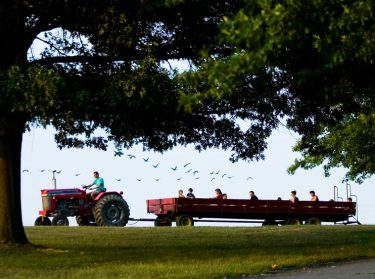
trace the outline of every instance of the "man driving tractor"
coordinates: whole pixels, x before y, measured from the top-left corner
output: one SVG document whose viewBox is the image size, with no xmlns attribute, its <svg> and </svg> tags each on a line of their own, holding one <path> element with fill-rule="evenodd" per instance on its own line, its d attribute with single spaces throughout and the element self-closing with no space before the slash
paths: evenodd
<svg viewBox="0 0 375 279">
<path fill-rule="evenodd" d="M 94 191 L 89 193 L 89 194 L 93 200 L 94 200 L 97 195 L 101 192 L 103 192 L 105 191 L 104 180 L 103 178 L 99 177 L 99 175 L 98 171 L 94 171 L 93 174 L 95 179 L 94 180 L 91 184 L 87 185 L 87 187 L 92 187 L 88 189 L 94 190 Z"/>
</svg>

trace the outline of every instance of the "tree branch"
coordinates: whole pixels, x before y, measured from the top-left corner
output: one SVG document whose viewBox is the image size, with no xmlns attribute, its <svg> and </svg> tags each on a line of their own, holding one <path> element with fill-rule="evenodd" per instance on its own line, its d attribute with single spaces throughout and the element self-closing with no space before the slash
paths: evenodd
<svg viewBox="0 0 375 279">
<path fill-rule="evenodd" d="M 174 46 L 166 46 L 166 45 L 154 50 L 150 52 L 144 51 L 136 51 L 133 49 L 128 49 L 117 56 L 106 56 L 96 55 L 90 56 L 86 55 L 66 56 L 61 56 L 47 57 L 36 60 L 30 62 L 30 64 L 50 65 L 58 63 L 87 63 L 87 62 L 96 64 L 120 61 L 129 62 L 143 60 L 148 56 L 152 57 L 160 61 L 164 61 L 176 59 L 185 59 L 191 61 L 192 57 L 198 56 L 200 52 L 192 49 L 186 49 L 176 52 L 169 52 Z M 226 49 L 219 49 L 221 48 L 212 50 L 213 53 L 223 55 L 227 55 L 229 51 Z"/>
</svg>

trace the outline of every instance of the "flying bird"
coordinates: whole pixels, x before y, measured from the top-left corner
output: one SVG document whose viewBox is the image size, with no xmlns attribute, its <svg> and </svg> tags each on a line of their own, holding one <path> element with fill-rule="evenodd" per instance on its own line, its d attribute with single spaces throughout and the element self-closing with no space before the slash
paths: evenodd
<svg viewBox="0 0 375 279">
<path fill-rule="evenodd" d="M 157 168 L 159 165 L 159 163 L 155 164 L 157 165 L 151 165 L 155 168 Z"/>
<path fill-rule="evenodd" d="M 214 171 L 210 172 L 211 175 L 215 174 L 214 173 Z"/>
<path fill-rule="evenodd" d="M 228 174 L 223 174 L 222 177 L 223 178 Z"/>
<path fill-rule="evenodd" d="M 149 161 L 149 157 L 147 158 L 143 158 L 144 161 L 147 162 Z"/>
<path fill-rule="evenodd" d="M 55 172 L 59 174 L 63 171 L 61 170 L 57 171 L 57 170 L 52 171 Z"/>
<path fill-rule="evenodd" d="M 142 181 L 142 179 L 138 178 L 137 181 Z"/>
<path fill-rule="evenodd" d="M 114 155 L 116 158 L 116 156 L 120 157 L 124 154 L 123 153 L 122 151 L 114 151 Z"/>
<path fill-rule="evenodd" d="M 75 176 L 79 176 L 80 174 L 81 173 L 76 173 Z"/>
<path fill-rule="evenodd" d="M 45 172 L 47 170 L 43 169 L 41 170 L 39 171 L 41 172 Z"/>
<path fill-rule="evenodd" d="M 199 179 L 199 177 L 194 178 L 197 179 Z"/>
<path fill-rule="evenodd" d="M 131 154 L 127 154 L 127 156 L 131 159 L 135 159 L 137 157 Z"/>
<path fill-rule="evenodd" d="M 212 183 L 214 179 L 215 181 L 215 177 L 211 179 L 211 181 Z"/>
<path fill-rule="evenodd" d="M 121 178 L 117 178 L 119 179 L 116 179 L 116 181 L 121 181 Z"/>
<path fill-rule="evenodd" d="M 158 178 L 156 179 L 155 180 L 155 181 L 159 181 L 161 179 Z"/>
<path fill-rule="evenodd" d="M 253 180 L 253 178 L 249 176 L 249 178 L 248 176 L 246 180 L 250 180 L 249 179 Z"/>
<path fill-rule="evenodd" d="M 183 177 L 179 177 L 178 179 L 177 177 L 177 180 L 181 180 L 182 178 Z"/>
<path fill-rule="evenodd" d="M 191 162 L 187 163 L 184 165 L 184 169 L 185 168 L 191 164 Z"/>
<path fill-rule="evenodd" d="M 235 176 L 228 176 L 228 179 L 231 179 Z"/>
<path fill-rule="evenodd" d="M 193 175 L 197 174 L 198 172 L 196 169 L 193 173 Z"/>
<path fill-rule="evenodd" d="M 184 173 L 188 173 L 192 171 L 192 169 L 189 169 L 189 170 Z"/>
<path fill-rule="evenodd" d="M 29 170 L 28 169 L 25 169 L 21 172 L 25 173 L 23 172 L 29 172 Z"/>
<path fill-rule="evenodd" d="M 178 170 L 177 169 L 177 166 L 173 167 L 170 168 L 174 171 Z"/>
<path fill-rule="evenodd" d="M 220 173 L 220 170 L 219 170 L 215 173 L 216 175 Z"/>
</svg>

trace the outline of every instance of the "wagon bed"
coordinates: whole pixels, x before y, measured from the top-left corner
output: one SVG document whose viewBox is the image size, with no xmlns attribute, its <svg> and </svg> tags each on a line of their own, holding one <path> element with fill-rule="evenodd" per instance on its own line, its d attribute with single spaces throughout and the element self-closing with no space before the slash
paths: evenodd
<svg viewBox="0 0 375 279">
<path fill-rule="evenodd" d="M 299 201 L 295 204 L 285 200 L 256 200 L 234 199 L 222 199 L 224 200 L 199 198 L 192 199 L 188 198 L 163 198 L 161 199 L 153 199 L 147 200 L 147 212 L 157 215 L 157 219 L 154 225 L 169 225 L 174 221 L 179 225 L 193 225 L 194 222 L 193 217 L 200 219 L 205 218 L 213 218 L 236 219 L 259 220 L 265 224 L 285 224 L 304 223 L 337 222 L 344 221 L 348 222 L 349 217 L 354 217 L 356 213 L 356 202 L 328 201 L 321 201 L 317 202 L 305 201 Z"/>
</svg>

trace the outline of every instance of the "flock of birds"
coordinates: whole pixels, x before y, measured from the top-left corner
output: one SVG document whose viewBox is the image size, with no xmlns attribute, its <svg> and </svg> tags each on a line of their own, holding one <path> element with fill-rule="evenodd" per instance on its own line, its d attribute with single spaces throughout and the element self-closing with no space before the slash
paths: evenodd
<svg viewBox="0 0 375 279">
<path fill-rule="evenodd" d="M 56 173 L 59 174 L 63 171 L 61 170 L 53 170 L 52 173 Z M 24 169 L 23 168 L 22 173 L 28 173 L 31 171 L 28 169 Z M 41 173 L 43 173 L 47 171 L 46 169 L 42 169 L 38 171 Z M 77 173 L 73 175 L 78 176 L 82 174 L 80 173 Z"/>
<path fill-rule="evenodd" d="M 185 174 L 187 174 L 191 173 L 193 176 L 195 180 L 196 180 L 200 179 L 199 172 L 198 170 L 194 170 L 194 169 L 189 166 L 191 166 L 191 162 L 187 162 L 181 167 Z M 230 179 L 234 178 L 234 176 L 229 175 L 226 173 L 221 173 L 221 170 L 214 170 L 209 173 L 211 175 L 210 180 L 210 182 L 214 182 L 219 176 L 220 173 L 221 177 L 221 178 L 225 178 Z M 123 155 L 122 151 L 115 151 L 115 157 L 117 156 L 121 157 Z M 176 165 L 169 168 L 173 171 L 177 171 L 180 168 Z M 127 154 L 127 155 L 130 159 L 134 159 L 138 158 L 135 155 L 131 154 Z M 155 164 L 151 164 L 153 168 L 157 168 L 159 167 L 159 163 Z M 149 162 L 150 158 L 148 157 L 146 158 L 142 158 L 144 162 Z M 183 179 L 183 177 L 181 176 L 175 179 L 179 181 Z M 248 180 L 252 180 L 253 178 L 249 176 L 245 179 Z M 159 181 L 160 179 L 155 177 L 154 181 Z M 142 178 L 137 178 L 137 181 L 142 181 Z"/>
<path fill-rule="evenodd" d="M 181 181 L 184 177 L 180 175 L 192 175 L 193 179 L 197 180 L 201 178 L 200 174 L 201 172 L 191 167 L 191 162 L 187 162 L 180 166 L 176 165 L 170 166 L 169 169 L 173 172 L 178 172 L 181 174 L 175 178 L 177 181 Z M 209 174 L 209 181 L 213 183 L 219 179 L 231 179 L 235 177 L 235 176 L 225 173 L 220 170 L 212 170 Z M 145 157 L 140 158 L 146 163 L 150 163 L 153 168 L 156 169 L 160 167 L 160 163 L 151 164 L 150 157 Z M 122 151 L 115 151 L 114 156 L 116 157 L 120 157 L 124 155 Z M 126 154 L 130 160 L 136 160 L 137 158 L 134 154 Z M 55 174 L 55 173 L 60 174 L 63 170 L 53 170 L 52 173 Z M 23 169 L 22 172 L 24 173 L 28 173 L 31 171 L 28 169 Z M 140 183 L 144 178 L 139 177 L 135 179 Z M 43 173 L 47 171 L 46 169 L 40 169 L 38 172 Z M 248 176 L 245 180 L 253 180 L 252 176 Z M 162 179 L 158 178 L 154 178 L 154 181 L 158 182 Z M 74 176 L 78 177 L 82 173 L 75 173 Z M 123 179 L 119 178 L 114 179 L 119 182 Z"/>
</svg>

